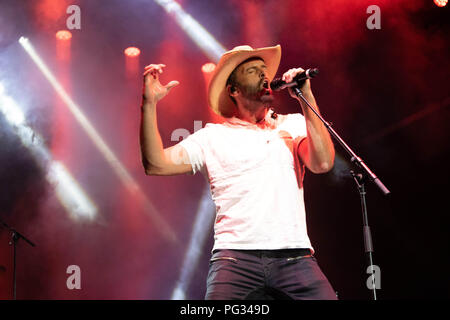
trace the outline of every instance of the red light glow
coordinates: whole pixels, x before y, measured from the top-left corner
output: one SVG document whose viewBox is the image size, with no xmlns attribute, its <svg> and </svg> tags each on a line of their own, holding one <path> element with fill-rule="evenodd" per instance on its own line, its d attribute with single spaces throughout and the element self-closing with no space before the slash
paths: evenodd
<svg viewBox="0 0 450 320">
<path fill-rule="evenodd" d="M 447 4 L 448 0 L 434 0 L 434 2 L 437 6 L 442 7 L 443 7 Z"/>
<path fill-rule="evenodd" d="M 56 38 L 59 40 L 67 40 L 71 39 L 72 35 L 71 32 L 70 32 L 66 30 L 61 30 L 56 33 Z"/>
<path fill-rule="evenodd" d="M 202 66 L 202 72 L 207 73 L 213 72 L 215 68 L 216 67 L 214 63 L 207 63 Z"/>
<path fill-rule="evenodd" d="M 128 57 L 135 57 L 139 56 L 140 52 L 140 50 L 138 48 L 134 47 L 129 47 L 124 50 L 124 54 Z"/>
</svg>

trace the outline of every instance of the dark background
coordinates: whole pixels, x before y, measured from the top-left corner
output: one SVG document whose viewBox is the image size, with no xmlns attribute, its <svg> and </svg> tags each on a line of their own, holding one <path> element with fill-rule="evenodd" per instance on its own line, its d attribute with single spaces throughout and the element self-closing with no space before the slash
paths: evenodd
<svg viewBox="0 0 450 320">
<path fill-rule="evenodd" d="M 164 146 L 174 144 L 170 137 L 175 128 L 185 128 L 192 133 L 195 119 L 205 124 L 212 119 L 206 103 L 206 93 L 201 66 L 211 60 L 155 1 L 136 0 L 128 1 L 21 1 L 5 0 L 0 3 L 0 78 L 6 93 L 17 100 L 25 111 L 28 125 L 40 134 L 97 206 L 99 216 L 91 222 L 72 218 L 56 199 L 54 189 L 46 180 L 46 171 L 22 143 L 4 115 L 0 112 L 0 218 L 38 244 L 34 249 L 21 240 L 18 245 L 18 299 L 170 299 L 179 278 L 206 182 L 202 176 L 146 177 L 140 163 L 138 137 L 142 68 L 149 63 L 165 63 L 167 67 L 161 79 L 163 84 L 175 79 L 181 82 L 158 106 L 158 122 Z M 180 5 L 227 49 L 244 44 L 260 47 L 282 44 L 282 59 L 278 75 L 293 67 L 318 67 L 321 73 L 311 84 L 322 114 L 393 193 L 386 198 L 372 185 L 367 185 L 367 204 L 375 251 L 375 263 L 381 270 L 380 299 L 438 299 L 450 297 L 448 217 L 449 139 L 449 41 L 449 6 L 440 9 L 431 0 L 415 1 L 317 1 L 183 0 Z M 347 156 L 338 145 L 334 170 L 319 176 L 307 171 L 305 183 L 308 231 L 321 267 L 342 299 L 371 299 L 366 281 L 360 200 L 354 181 L 348 176 L 349 164 Z M 66 64 L 71 96 L 137 182 L 158 213 L 178 237 L 175 243 L 161 235 L 151 214 L 130 195 L 86 134 L 68 112 L 55 110 L 63 104 L 47 81 L 17 41 L 20 36 L 28 37 L 50 69 L 57 70 L 54 32 L 65 28 L 67 5 L 78 4 L 81 9 L 81 30 L 72 30 L 71 58 Z M 203 222 L 206 241 L 197 245 L 200 255 L 186 289 L 186 299 L 203 299 L 209 256 L 213 241 L 210 219 Z M 11 299 L 12 247 L 8 245 L 10 232 L 0 227 L 0 299 Z M 125 71 L 123 49 L 132 45 L 141 48 L 139 71 L 130 78 Z M 80 266 L 82 273 L 82 290 L 68 290 L 66 268 L 73 264 Z M 277 95 L 275 109 L 280 113 L 300 112 L 300 108 L 284 91 Z M 366 7 L 374 4 L 381 8 L 381 30 L 368 30 Z"/>
</svg>

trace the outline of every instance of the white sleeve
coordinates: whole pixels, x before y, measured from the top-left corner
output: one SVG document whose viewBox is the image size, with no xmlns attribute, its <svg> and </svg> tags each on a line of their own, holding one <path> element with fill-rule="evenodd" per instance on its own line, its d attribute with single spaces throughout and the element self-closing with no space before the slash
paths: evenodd
<svg viewBox="0 0 450 320">
<path fill-rule="evenodd" d="M 190 163 L 192 167 L 192 174 L 196 173 L 203 170 L 205 163 L 205 159 L 203 149 L 204 145 L 203 140 L 203 130 L 205 129 L 200 129 L 182 140 L 179 143 L 186 151 L 188 155 Z"/>
<path fill-rule="evenodd" d="M 290 114 L 288 115 L 288 119 L 287 128 L 293 139 L 294 140 L 298 137 L 302 138 L 307 136 L 307 134 L 306 123 L 303 115 L 299 113 L 293 113 L 295 114 Z"/>
</svg>

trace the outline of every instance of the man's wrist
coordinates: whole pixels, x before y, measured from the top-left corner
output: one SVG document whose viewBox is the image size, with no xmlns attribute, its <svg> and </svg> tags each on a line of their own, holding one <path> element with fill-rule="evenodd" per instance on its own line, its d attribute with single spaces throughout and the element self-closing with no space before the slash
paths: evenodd
<svg viewBox="0 0 450 320">
<path fill-rule="evenodd" d="M 313 98 L 313 94 L 311 90 L 309 89 L 305 89 L 307 90 L 302 90 L 302 93 L 305 98 Z"/>
<path fill-rule="evenodd" d="M 156 107 L 156 103 L 151 101 L 149 101 L 144 97 L 143 97 L 141 106 L 141 110 L 144 111 L 146 109 L 151 109 Z"/>
<path fill-rule="evenodd" d="M 314 97 L 311 91 L 309 90 L 310 91 L 308 91 L 303 92 L 302 90 L 302 95 L 307 101 L 311 103 L 313 100 L 314 102 Z M 297 96 L 296 98 L 300 104 L 304 104 L 304 103 L 303 99 Z"/>
</svg>

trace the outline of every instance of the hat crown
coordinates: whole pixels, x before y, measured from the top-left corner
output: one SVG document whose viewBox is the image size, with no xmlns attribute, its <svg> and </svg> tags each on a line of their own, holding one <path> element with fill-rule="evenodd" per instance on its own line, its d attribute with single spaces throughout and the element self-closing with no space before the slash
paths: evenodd
<svg viewBox="0 0 450 320">
<path fill-rule="evenodd" d="M 228 52 L 231 53 L 238 51 L 254 51 L 254 50 L 251 46 L 247 45 L 240 45 L 242 46 L 237 46 L 233 48 L 233 49 Z"/>
</svg>

